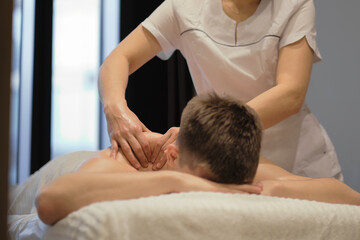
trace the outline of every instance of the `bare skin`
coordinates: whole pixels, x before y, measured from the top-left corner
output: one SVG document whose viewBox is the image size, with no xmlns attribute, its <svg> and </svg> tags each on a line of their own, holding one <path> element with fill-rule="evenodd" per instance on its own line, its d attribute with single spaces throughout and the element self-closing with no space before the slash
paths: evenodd
<svg viewBox="0 0 360 240">
<path fill-rule="evenodd" d="M 314 179 L 296 176 L 279 167 L 267 159 L 261 158 L 254 181 L 255 185 L 232 185 L 218 184 L 199 177 L 204 170 L 200 168 L 190 169 L 179 164 L 179 152 L 176 146 L 171 144 L 166 151 L 167 162 L 162 171 L 153 172 L 151 164 L 146 168 L 135 169 L 127 160 L 122 153 L 117 154 L 116 159 L 110 157 L 111 149 L 106 149 L 97 153 L 80 167 L 77 172 L 61 176 L 42 188 L 36 200 L 39 217 L 45 223 L 51 225 L 84 206 L 97 202 L 115 200 L 127 199 L 165 194 L 173 192 L 204 191 L 239 193 L 252 193 L 273 196 L 312 200 L 331 203 L 336 203 L 360 205 L 360 194 L 341 182 L 331 178 Z M 161 137 L 161 135 L 150 133 L 145 136 L 151 138 Z"/>
<path fill-rule="evenodd" d="M 248 18 L 254 14 L 258 7 L 260 2 L 260 0 L 223 0 L 222 2 L 222 6 L 224 11 L 227 15 L 238 23 L 244 21 Z"/>
</svg>

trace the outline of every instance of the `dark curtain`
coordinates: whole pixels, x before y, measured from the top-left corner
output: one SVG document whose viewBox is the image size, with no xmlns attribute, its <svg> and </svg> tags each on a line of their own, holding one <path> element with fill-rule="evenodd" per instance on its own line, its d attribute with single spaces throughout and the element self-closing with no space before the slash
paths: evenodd
<svg viewBox="0 0 360 240">
<path fill-rule="evenodd" d="M 35 28 L 34 51 L 34 66 L 33 89 L 32 129 L 31 148 L 31 173 L 35 172 L 50 160 L 51 148 L 51 110 L 52 60 L 52 34 L 53 12 L 53 0 L 36 0 L 35 17 Z"/>
<path fill-rule="evenodd" d="M 157 132 L 164 133 L 169 128 L 173 126 L 179 126 L 181 113 L 188 100 L 194 95 L 193 85 L 191 79 L 185 60 L 177 50 L 168 61 L 162 61 L 156 57 L 147 63 L 129 77 L 129 82 L 126 93 L 127 102 L 129 107 L 150 130 Z M 121 2 L 121 37 L 124 38 L 158 7 L 163 2 L 160 0 L 146 1 L 134 0 Z"/>
</svg>

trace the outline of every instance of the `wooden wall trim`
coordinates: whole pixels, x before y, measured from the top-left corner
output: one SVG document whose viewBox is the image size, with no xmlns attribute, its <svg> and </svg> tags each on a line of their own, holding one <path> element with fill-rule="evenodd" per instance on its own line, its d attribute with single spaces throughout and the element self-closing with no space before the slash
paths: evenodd
<svg viewBox="0 0 360 240">
<path fill-rule="evenodd" d="M 13 0 L 0 0 L 0 30 L 1 34 L 0 43 L 0 105 L 1 112 L 0 117 L 0 184 L 1 188 L 0 201 L 0 239 L 7 239 L 7 196 L 8 188 L 9 144 L 9 122 L 10 100 L 10 90 L 11 68 L 12 22 Z"/>
</svg>

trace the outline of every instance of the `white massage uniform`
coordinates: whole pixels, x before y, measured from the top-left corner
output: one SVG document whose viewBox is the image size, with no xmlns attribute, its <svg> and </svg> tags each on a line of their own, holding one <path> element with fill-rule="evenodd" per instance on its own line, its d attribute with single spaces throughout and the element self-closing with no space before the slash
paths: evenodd
<svg viewBox="0 0 360 240">
<path fill-rule="evenodd" d="M 279 49 L 305 37 L 314 52 L 314 62 L 320 61 L 321 57 L 316 44 L 315 13 L 314 5 L 312 0 L 262 0 L 254 14 L 244 21 L 238 24 L 223 12 L 221 0 L 166 0 L 141 24 L 155 36 L 163 50 L 158 56 L 164 59 L 169 57 L 177 48 L 186 59 L 196 90 L 198 94 L 214 91 L 220 95 L 225 94 L 230 95 L 247 102 L 276 85 L 276 70 L 278 59 Z M 275 162 L 282 167 L 298 175 L 314 177 L 334 177 L 342 179 L 341 169 L 333 146 L 325 131 L 305 104 L 301 111 L 265 131 L 263 141 L 261 154 Z"/>
</svg>

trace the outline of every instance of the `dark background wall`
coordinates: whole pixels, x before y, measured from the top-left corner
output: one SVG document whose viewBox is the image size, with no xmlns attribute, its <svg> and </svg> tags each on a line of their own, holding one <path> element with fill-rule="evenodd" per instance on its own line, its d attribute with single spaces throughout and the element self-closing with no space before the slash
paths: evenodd
<svg viewBox="0 0 360 240">
<path fill-rule="evenodd" d="M 1 112 L 0 117 L 0 190 L 1 188 L 0 197 L 0 239 L 6 239 L 7 227 L 7 197 L 8 175 L 9 144 L 9 117 L 10 95 L 10 84 L 11 62 L 11 48 L 12 26 L 12 18 L 13 0 L 2 0 L 0 3 L 0 31 L 1 35 L 0 42 L 0 105 Z"/>
<path fill-rule="evenodd" d="M 165 132 L 167 125 L 167 63 L 157 58 L 154 58 L 130 76 L 126 93 L 126 97 L 129 107 L 150 130 L 160 132 Z M 121 39 L 125 38 L 130 32 L 134 29 L 162 2 L 161 0 L 145 1 L 131 0 L 133 1 L 121 1 Z"/>
</svg>

